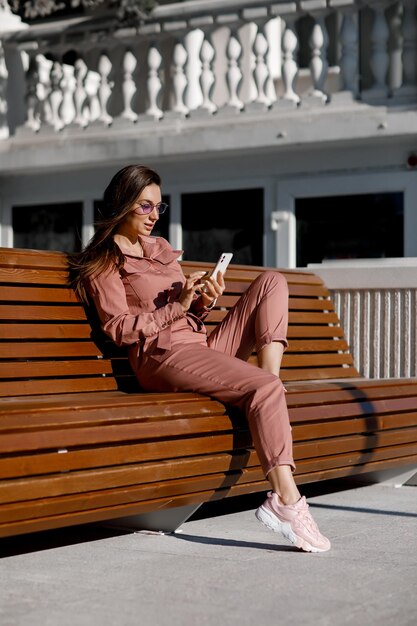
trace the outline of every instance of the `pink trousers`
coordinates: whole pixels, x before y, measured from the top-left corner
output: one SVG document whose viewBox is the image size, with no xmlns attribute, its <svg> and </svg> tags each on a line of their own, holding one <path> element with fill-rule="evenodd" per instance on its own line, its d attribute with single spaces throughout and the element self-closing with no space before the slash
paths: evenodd
<svg viewBox="0 0 417 626">
<path fill-rule="evenodd" d="M 295 469 L 292 451 L 292 437 L 283 385 L 279 378 L 256 366 L 246 362 L 254 348 L 258 351 L 274 340 L 287 346 L 288 304 L 288 288 L 285 278 L 277 271 L 266 271 L 254 280 L 246 291 L 208 338 L 204 334 L 196 333 L 186 324 L 173 333 L 172 348 L 162 360 L 146 355 L 131 361 L 139 381 L 143 388 L 150 391 L 193 391 L 213 397 L 224 403 L 238 407 L 243 410 L 247 418 L 253 442 L 265 475 L 278 465 L 289 465 Z"/>
</svg>

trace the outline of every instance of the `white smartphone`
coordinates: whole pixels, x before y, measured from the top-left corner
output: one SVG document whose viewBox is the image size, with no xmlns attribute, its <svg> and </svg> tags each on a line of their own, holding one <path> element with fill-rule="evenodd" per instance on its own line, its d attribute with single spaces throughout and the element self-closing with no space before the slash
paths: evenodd
<svg viewBox="0 0 417 626">
<path fill-rule="evenodd" d="M 214 268 L 210 274 L 210 276 L 217 277 L 217 275 L 219 271 L 224 275 L 229 264 L 230 263 L 233 256 L 233 253 L 222 253 L 219 258 Z"/>
<path fill-rule="evenodd" d="M 219 271 L 224 275 L 229 264 L 233 256 L 233 253 L 222 253 L 219 258 L 214 268 L 210 273 L 210 277 L 214 277 L 216 278 Z M 202 291 L 205 292 L 207 288 L 203 288 Z"/>
</svg>

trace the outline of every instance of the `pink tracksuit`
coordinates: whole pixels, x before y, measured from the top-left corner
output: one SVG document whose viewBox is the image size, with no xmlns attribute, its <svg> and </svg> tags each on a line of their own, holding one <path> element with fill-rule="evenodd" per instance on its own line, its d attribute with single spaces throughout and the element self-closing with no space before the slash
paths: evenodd
<svg viewBox="0 0 417 626">
<path fill-rule="evenodd" d="M 164 238 L 139 236 L 145 255 L 137 258 L 121 248 L 126 257 L 125 265 L 121 271 L 111 270 L 89 280 L 86 286 L 99 314 L 103 330 L 119 345 L 129 345 L 129 360 L 142 387 L 149 391 L 192 391 L 211 396 L 222 402 L 239 407 L 246 413 L 254 445 L 266 476 L 276 465 L 289 465 L 295 468 L 292 452 L 292 439 L 284 389 L 280 378 L 245 361 L 254 349 L 259 350 L 272 341 L 280 341 L 287 347 L 286 335 L 288 320 L 288 290 L 285 278 L 278 271 L 265 271 L 254 281 L 208 338 L 203 321 L 209 310 L 202 305 L 200 296 L 195 298 L 189 311 L 184 312 L 178 300 L 185 280 L 181 267 L 177 260 L 182 251 L 175 251 Z"/>
</svg>

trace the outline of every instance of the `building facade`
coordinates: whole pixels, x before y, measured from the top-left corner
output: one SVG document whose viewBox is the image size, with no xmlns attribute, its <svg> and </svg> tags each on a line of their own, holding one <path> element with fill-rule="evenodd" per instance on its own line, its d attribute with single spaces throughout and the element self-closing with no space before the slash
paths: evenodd
<svg viewBox="0 0 417 626">
<path fill-rule="evenodd" d="M 3 15 L 0 19 L 0 176 L 1 246 L 75 250 L 88 241 L 92 234 L 103 190 L 117 169 L 129 163 L 143 163 L 155 168 L 162 176 L 164 197 L 171 209 L 160 220 L 159 230 L 176 248 L 184 249 L 184 259 L 215 260 L 221 250 L 234 251 L 236 263 L 291 267 L 341 258 L 417 257 L 417 1 L 380 0 L 200 0 L 157 6 L 145 20 L 120 24 L 113 11 L 47 20 L 26 27 L 11 15 L 5 0 L 1 0 Z"/>
</svg>

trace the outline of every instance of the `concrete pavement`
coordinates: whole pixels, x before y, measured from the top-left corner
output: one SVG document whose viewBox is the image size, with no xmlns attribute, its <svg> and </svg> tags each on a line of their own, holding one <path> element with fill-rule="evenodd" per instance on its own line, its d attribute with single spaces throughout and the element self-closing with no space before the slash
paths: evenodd
<svg viewBox="0 0 417 626">
<path fill-rule="evenodd" d="M 332 540 L 333 546 L 329 553 L 309 554 L 299 552 L 278 535 L 267 530 L 255 519 L 253 508 L 209 517 L 196 513 L 177 533 L 170 535 L 125 532 L 98 526 L 86 526 L 0 540 L 0 625 L 5 626 L 241 626 L 280 624 L 302 625 L 415 626 L 417 620 L 417 487 L 372 485 L 309 496 L 312 513 L 322 530 Z M 264 499 L 261 494 L 255 494 L 253 506 Z"/>
</svg>

